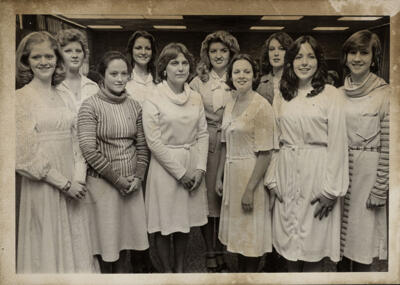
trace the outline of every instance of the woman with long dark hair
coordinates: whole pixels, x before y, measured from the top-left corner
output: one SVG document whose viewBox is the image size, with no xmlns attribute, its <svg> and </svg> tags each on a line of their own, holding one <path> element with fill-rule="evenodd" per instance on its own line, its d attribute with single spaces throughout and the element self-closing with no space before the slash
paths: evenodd
<svg viewBox="0 0 400 285">
<path fill-rule="evenodd" d="M 343 43 L 341 61 L 346 75 L 342 89 L 345 97 L 345 103 L 344 108 L 346 116 L 347 133 L 349 148 L 351 182 L 344 201 L 342 228 L 342 239 L 344 260 L 353 261 L 353 271 L 370 271 L 373 258 L 387 259 L 387 213 L 386 209 L 389 186 L 389 99 L 391 89 L 384 79 L 377 75 L 380 71 L 382 58 L 381 45 L 378 36 L 368 30 L 362 30 L 352 35 Z"/>
<path fill-rule="evenodd" d="M 336 263 L 340 257 L 340 218 L 341 210 L 340 203 L 336 203 L 338 197 L 344 196 L 348 186 L 348 159 L 345 120 L 340 92 L 334 87 L 325 83 L 327 71 L 321 47 L 312 36 L 302 36 L 296 40 L 286 53 L 285 64 L 280 87 L 281 94 L 275 97 L 273 105 L 278 127 L 280 148 L 267 174 L 266 183 L 271 192 L 279 198 L 273 209 L 273 244 L 278 253 L 288 260 L 288 268 L 289 272 L 306 271 L 321 271 L 322 259 L 328 257 Z"/>
<path fill-rule="evenodd" d="M 129 80 L 126 86 L 126 90 L 131 97 L 143 105 L 143 103 L 152 91 L 155 86 L 155 62 L 156 56 L 155 37 L 146 31 L 137 31 L 132 34 L 128 41 L 126 52 L 127 53 L 127 57 L 132 67 L 132 72 Z"/>
<path fill-rule="evenodd" d="M 261 74 L 260 83 L 257 89 L 257 92 L 269 101 L 271 105 L 273 102 L 274 94 L 278 94 L 280 82 L 283 71 L 285 54 L 288 49 L 293 41 L 291 37 L 287 34 L 283 32 L 279 32 L 273 34 L 267 39 L 263 45 L 261 52 L 260 64 L 261 68 Z"/>
</svg>

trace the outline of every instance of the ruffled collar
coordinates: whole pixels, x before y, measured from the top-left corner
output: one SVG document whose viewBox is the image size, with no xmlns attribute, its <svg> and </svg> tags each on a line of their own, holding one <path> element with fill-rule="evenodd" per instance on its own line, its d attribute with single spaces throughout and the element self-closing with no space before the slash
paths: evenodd
<svg viewBox="0 0 400 285">
<path fill-rule="evenodd" d="M 345 78 L 344 85 L 344 89 L 347 96 L 356 98 L 361 97 L 367 95 L 374 90 L 380 87 L 387 85 L 387 83 L 381 78 L 374 74 L 371 71 L 364 81 L 360 84 L 355 84 L 351 81 L 351 77 L 350 75 Z"/>
<path fill-rule="evenodd" d="M 122 92 L 120 96 L 113 95 L 112 93 L 107 90 L 102 86 L 100 86 L 100 91 L 99 89 L 98 95 L 101 99 L 109 103 L 115 104 L 119 104 L 123 102 L 127 99 L 127 94 L 125 90 Z"/>
<path fill-rule="evenodd" d="M 176 94 L 172 91 L 168 84 L 166 80 L 164 80 L 161 84 L 161 86 L 160 86 L 163 92 L 174 104 L 179 105 L 183 105 L 188 101 L 191 89 L 187 83 L 184 84 L 184 90 L 182 93 Z"/>
</svg>

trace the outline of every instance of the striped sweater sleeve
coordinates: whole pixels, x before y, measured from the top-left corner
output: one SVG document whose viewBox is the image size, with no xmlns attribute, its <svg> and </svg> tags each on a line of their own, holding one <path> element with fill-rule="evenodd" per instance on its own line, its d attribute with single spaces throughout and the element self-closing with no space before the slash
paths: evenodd
<svg viewBox="0 0 400 285">
<path fill-rule="evenodd" d="M 97 145 L 97 132 L 96 134 L 98 119 L 95 108 L 95 100 L 97 99 L 90 98 L 82 104 L 78 114 L 78 133 L 79 145 L 81 149 L 83 155 L 86 160 L 91 167 L 98 173 L 117 188 L 123 187 L 119 183 L 120 175 L 113 170 L 111 163 L 100 151 Z"/>
<path fill-rule="evenodd" d="M 371 191 L 371 195 L 377 198 L 381 199 L 386 200 L 389 189 L 389 132 L 390 134 L 389 125 L 389 108 L 388 95 L 387 100 L 384 105 L 385 110 L 381 119 L 380 123 L 381 133 L 380 137 L 381 149 L 378 164 L 377 174 L 377 178 L 374 186 Z"/>
<path fill-rule="evenodd" d="M 136 172 L 135 176 L 141 178 L 143 181 L 145 174 L 149 161 L 149 150 L 146 141 L 143 128 L 142 115 L 142 110 L 139 105 L 138 111 L 139 110 L 138 116 L 136 122 L 137 131 L 136 138 L 136 147 L 137 163 Z"/>
</svg>

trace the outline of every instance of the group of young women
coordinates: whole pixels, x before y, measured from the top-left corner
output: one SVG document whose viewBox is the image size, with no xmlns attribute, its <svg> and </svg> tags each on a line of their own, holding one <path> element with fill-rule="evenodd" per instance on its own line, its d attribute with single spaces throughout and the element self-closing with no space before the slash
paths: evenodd
<svg viewBox="0 0 400 285">
<path fill-rule="evenodd" d="M 98 64 L 98 85 L 83 75 L 80 69 L 89 52 L 86 38 L 79 30 L 62 30 L 54 37 L 46 32 L 33 32 L 23 39 L 17 48 L 16 79 L 23 87 L 16 91 L 17 152 L 15 169 L 22 177 L 17 253 L 17 272 L 127 272 L 128 257 L 143 254 L 149 247 L 149 234 L 153 234 L 163 272 L 185 272 L 185 253 L 191 228 L 200 226 L 206 245 L 205 264 L 209 272 L 227 272 L 223 250 L 238 254 L 239 272 L 257 272 L 261 256 L 274 250 L 286 259 L 289 272 L 320 271 L 324 257 L 336 262 L 352 262 L 354 271 L 369 270 L 374 258 L 387 259 L 387 219 L 389 131 L 389 86 L 378 74 L 382 56 L 380 43 L 376 34 L 364 29 L 350 36 L 343 45 L 341 60 L 345 73 L 344 86 L 338 89 L 327 83 L 327 71 L 322 48 L 312 36 L 302 36 L 294 41 L 284 32 L 274 33 L 264 43 L 261 59 L 261 77 L 258 65 L 249 55 L 240 53 L 238 41 L 227 31 L 218 31 L 207 35 L 201 46 L 199 63 L 195 66 L 192 54 L 182 43 L 168 43 L 157 57 L 154 37 L 146 31 L 136 31 L 128 41 L 127 56 L 115 51 L 106 52 Z"/>
</svg>

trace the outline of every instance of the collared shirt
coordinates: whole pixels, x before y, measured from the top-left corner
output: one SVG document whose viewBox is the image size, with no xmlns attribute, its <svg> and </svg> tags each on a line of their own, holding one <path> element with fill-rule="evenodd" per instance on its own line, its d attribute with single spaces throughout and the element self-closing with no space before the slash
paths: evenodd
<svg viewBox="0 0 400 285">
<path fill-rule="evenodd" d="M 61 92 L 61 95 L 65 101 L 67 96 L 69 100 L 72 100 L 72 102 L 75 108 L 75 112 L 78 113 L 80 107 L 83 102 L 84 101 L 88 98 L 98 93 L 99 89 L 98 85 L 93 81 L 83 75 L 81 75 L 81 84 L 77 94 L 74 93 L 65 80 L 60 83 L 56 88 L 57 90 Z"/>
<path fill-rule="evenodd" d="M 131 80 L 127 83 L 126 88 L 126 90 L 130 97 L 140 103 L 141 107 L 142 106 L 144 101 L 145 101 L 149 94 L 151 94 L 155 85 L 151 73 L 149 73 L 147 77 L 143 80 L 136 72 L 134 68 L 131 75 Z"/>
<path fill-rule="evenodd" d="M 194 78 L 190 84 L 191 88 L 199 93 L 202 97 L 203 102 L 205 110 L 207 121 L 210 124 L 214 124 L 219 125 L 222 121 L 223 110 L 225 106 L 232 98 L 230 87 L 226 85 L 226 74 L 219 78 L 218 74 L 214 71 L 212 69 L 209 73 L 209 79 L 207 82 L 203 82 L 198 76 Z"/>
</svg>

